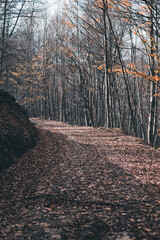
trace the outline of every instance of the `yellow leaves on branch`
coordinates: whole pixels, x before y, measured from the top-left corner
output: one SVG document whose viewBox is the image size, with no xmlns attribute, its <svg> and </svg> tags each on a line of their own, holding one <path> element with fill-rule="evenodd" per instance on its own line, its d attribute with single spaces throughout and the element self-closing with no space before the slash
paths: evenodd
<svg viewBox="0 0 160 240">
<path fill-rule="evenodd" d="M 95 7 L 98 7 L 102 9 L 104 8 L 103 0 L 97 0 L 94 4 Z"/>
<path fill-rule="evenodd" d="M 143 38 L 142 41 L 144 44 L 148 42 L 147 40 Z"/>
<path fill-rule="evenodd" d="M 131 3 L 127 0 L 122 0 L 120 1 L 119 1 L 125 8 L 130 7 L 131 7 Z"/>
<path fill-rule="evenodd" d="M 160 129 L 157 129 L 157 135 L 159 135 L 160 137 Z M 160 148 L 159 149 L 160 151 Z"/>
<path fill-rule="evenodd" d="M 150 13 L 148 6 L 144 5 L 140 6 L 140 8 L 141 9 L 138 13 L 142 15 L 148 16 Z"/>
<path fill-rule="evenodd" d="M 95 7 L 97 8 L 104 9 L 106 7 L 109 9 L 109 8 L 113 8 L 113 4 L 117 3 L 116 2 L 115 0 L 108 0 L 105 6 L 105 4 L 104 4 L 103 0 L 97 0 L 94 4 Z"/>
<path fill-rule="evenodd" d="M 44 57 L 42 55 L 38 55 L 37 57 L 38 59 L 42 59 Z"/>
<path fill-rule="evenodd" d="M 72 49 L 68 47 L 62 47 L 61 50 L 67 54 L 70 58 L 74 57 L 74 55 L 73 51 L 77 49 Z"/>
<path fill-rule="evenodd" d="M 111 8 L 115 8 L 116 4 L 118 8 L 120 5 L 124 7 L 124 8 L 131 7 L 131 4 L 129 0 L 123 0 L 119 1 L 113 0 L 108 0 L 106 4 L 105 5 L 103 0 L 97 0 L 94 4 L 95 7 L 100 7 L 98 8 L 104 9 L 104 7 Z"/>
<path fill-rule="evenodd" d="M 74 56 L 72 52 L 69 54 L 69 56 L 70 58 Z"/>
<path fill-rule="evenodd" d="M 19 77 L 20 74 L 17 72 L 11 72 L 14 77 Z"/>
<path fill-rule="evenodd" d="M 122 68 L 117 66 L 117 67 L 111 70 L 110 68 L 108 71 L 109 72 L 116 73 L 118 76 L 121 72 L 121 74 L 124 73 L 128 74 L 134 77 L 134 78 L 137 77 L 145 79 L 151 81 L 155 82 L 159 82 L 160 81 L 160 77 L 156 76 L 158 75 L 154 76 L 149 76 L 144 72 L 137 70 L 137 68 L 135 64 L 134 63 L 130 63 L 129 65 L 128 63 L 128 68 L 123 70 L 122 69 Z M 154 71 L 157 73 L 159 73 L 159 71 Z"/>
<path fill-rule="evenodd" d="M 102 61 L 98 61 L 97 64 L 100 64 L 99 67 L 98 65 L 94 65 L 93 67 L 99 70 L 104 70 L 105 69 L 105 65 L 106 64 L 101 64 L 103 62 Z"/>
<path fill-rule="evenodd" d="M 63 20 L 60 22 L 66 26 L 66 28 L 71 29 L 75 28 L 76 26 L 73 24 L 67 19 L 68 20 Z"/>
<path fill-rule="evenodd" d="M 129 63 L 128 65 L 130 69 L 135 70 L 136 66 L 134 63 Z"/>
<path fill-rule="evenodd" d="M 160 97 L 160 93 L 158 93 L 153 96 L 155 97 Z M 159 133 L 159 135 L 160 135 L 160 134 Z"/>
<path fill-rule="evenodd" d="M 160 79 L 158 76 L 149 76 L 148 79 L 154 82 L 158 82 Z"/>
<path fill-rule="evenodd" d="M 105 64 L 101 65 L 98 67 L 96 68 L 99 70 L 101 70 L 105 69 Z"/>
</svg>

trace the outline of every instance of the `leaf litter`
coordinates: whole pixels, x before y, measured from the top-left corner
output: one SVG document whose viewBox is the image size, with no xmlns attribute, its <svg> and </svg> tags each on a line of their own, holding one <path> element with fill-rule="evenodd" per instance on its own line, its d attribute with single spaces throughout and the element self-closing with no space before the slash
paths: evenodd
<svg viewBox="0 0 160 240">
<path fill-rule="evenodd" d="M 1 200 L 0 205 L 1 212 L 0 239 L 29 239 L 38 240 L 43 239 L 94 240 L 121 239 L 125 240 L 132 239 L 160 239 L 160 151 L 154 149 L 147 145 L 140 139 L 126 135 L 119 129 L 112 129 L 72 126 L 61 122 L 32 119 L 41 133 L 37 145 L 26 153 L 14 164 L 8 169 L 3 171 L 0 175 L 1 182 L 0 191 Z"/>
</svg>

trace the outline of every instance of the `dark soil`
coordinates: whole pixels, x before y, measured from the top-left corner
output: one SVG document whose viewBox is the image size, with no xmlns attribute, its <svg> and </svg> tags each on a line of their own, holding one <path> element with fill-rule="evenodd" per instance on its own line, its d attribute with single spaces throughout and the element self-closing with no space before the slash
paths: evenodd
<svg viewBox="0 0 160 240">
<path fill-rule="evenodd" d="M 14 98 L 7 93 L 2 90 L 0 90 L 0 171 L 5 168 L 9 167 L 13 162 L 31 147 L 35 145 L 38 134 L 38 132 L 34 126 L 34 124 L 30 122 L 30 121 L 25 110 L 17 103 L 16 102 Z"/>
<path fill-rule="evenodd" d="M 153 149 L 149 146 L 144 144 L 142 140 L 133 137 L 127 136 L 119 129 L 95 129 L 91 127 L 82 127 L 72 126 L 60 122 L 48 121 L 33 119 L 39 129 L 40 133 L 39 141 L 36 146 L 28 151 L 14 164 L 8 169 L 0 173 L 1 185 L 0 194 L 1 200 L 0 239 L 10 240 L 11 239 L 20 240 L 27 239 L 38 240 L 42 239 L 69 240 L 110 240 L 114 239 L 133 240 L 160 240 L 160 151 Z"/>
</svg>

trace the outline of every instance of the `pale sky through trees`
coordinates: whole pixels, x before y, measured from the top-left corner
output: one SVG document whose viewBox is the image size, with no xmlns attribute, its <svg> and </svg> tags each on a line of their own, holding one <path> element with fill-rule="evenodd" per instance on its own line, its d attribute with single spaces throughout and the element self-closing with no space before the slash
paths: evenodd
<svg viewBox="0 0 160 240">
<path fill-rule="evenodd" d="M 53 15 L 60 11 L 64 5 L 65 4 L 69 4 L 70 1 L 68 0 L 47 0 L 48 4 L 48 9 L 50 14 Z"/>
<path fill-rule="evenodd" d="M 48 0 L 48 4 L 49 8 L 48 9 L 50 14 L 52 15 L 56 14 L 56 11 L 57 13 L 61 4 L 61 0 Z"/>
</svg>

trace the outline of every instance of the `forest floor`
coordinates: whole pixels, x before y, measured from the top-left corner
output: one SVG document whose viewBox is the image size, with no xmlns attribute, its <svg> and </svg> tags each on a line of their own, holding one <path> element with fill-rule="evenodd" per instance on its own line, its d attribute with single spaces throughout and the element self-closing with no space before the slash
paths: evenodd
<svg viewBox="0 0 160 240">
<path fill-rule="evenodd" d="M 61 122 L 32 119 L 40 130 L 40 135 L 39 140 L 36 146 L 28 151 L 14 164 L 8 169 L 0 173 L 0 195 L 1 199 L 0 206 L 0 239 L 15 240 L 39 240 L 43 239 L 56 240 L 110 240 L 114 239 L 133 240 L 145 240 L 160 239 L 160 150 L 153 149 L 140 139 L 130 136 L 125 135 L 120 129 L 110 129 L 72 126 Z"/>
</svg>

